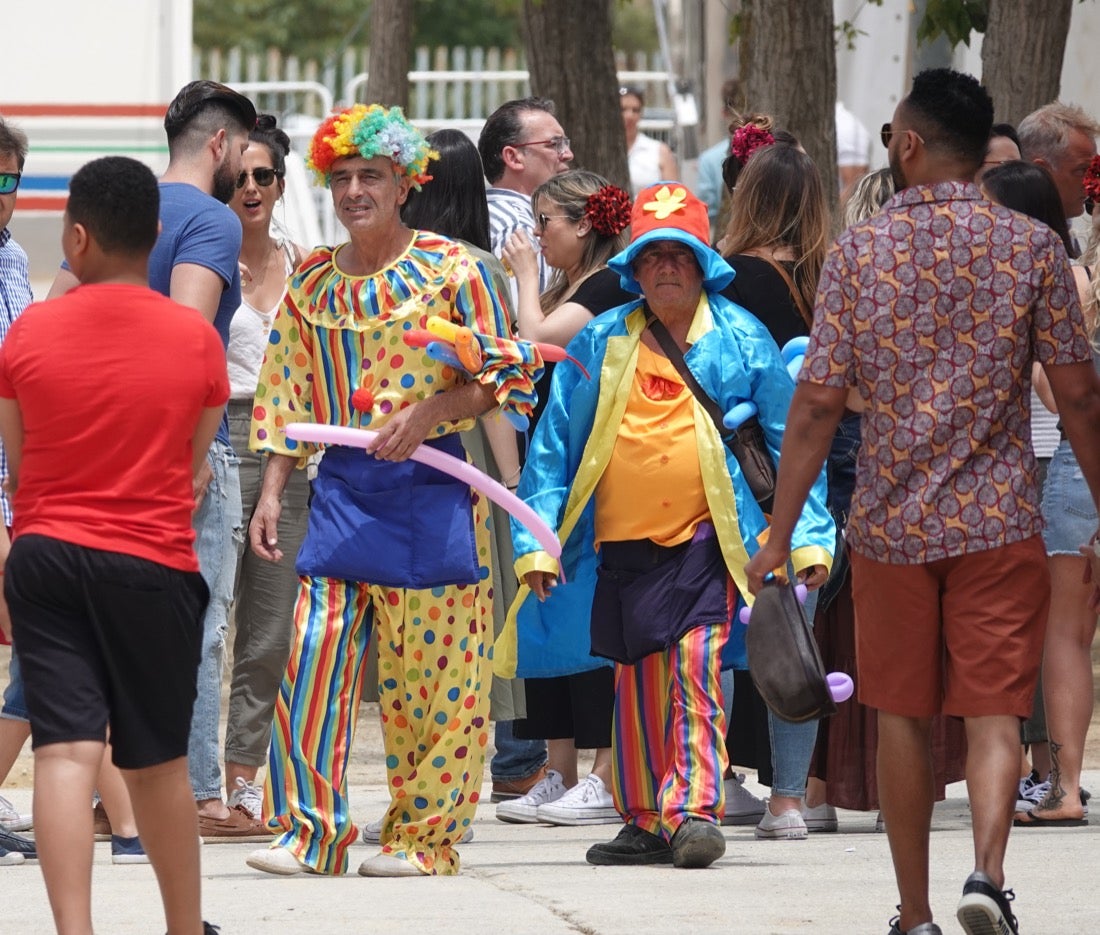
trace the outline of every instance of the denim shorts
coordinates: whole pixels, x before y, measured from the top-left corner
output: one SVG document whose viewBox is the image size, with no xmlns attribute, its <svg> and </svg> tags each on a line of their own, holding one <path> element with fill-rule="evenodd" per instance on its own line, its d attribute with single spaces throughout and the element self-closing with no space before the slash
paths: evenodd
<svg viewBox="0 0 1100 935">
<path fill-rule="evenodd" d="M 1096 508 L 1080 467 L 1067 441 L 1063 440 L 1052 456 L 1043 487 L 1042 511 L 1045 522 L 1043 537 L 1047 555 L 1069 554 L 1077 556 L 1081 545 L 1087 544 L 1097 531 L 1098 519 Z"/>
<path fill-rule="evenodd" d="M 14 720 L 29 721 L 24 693 L 22 675 L 17 656 L 13 649 L 9 666 L 9 682 L 3 693 L 3 705 L 0 711 L 0 717 Z"/>
</svg>

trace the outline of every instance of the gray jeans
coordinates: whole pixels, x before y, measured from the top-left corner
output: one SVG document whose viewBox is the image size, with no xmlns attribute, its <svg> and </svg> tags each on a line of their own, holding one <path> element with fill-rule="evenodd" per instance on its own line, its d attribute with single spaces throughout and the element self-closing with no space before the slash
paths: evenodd
<svg viewBox="0 0 1100 935">
<path fill-rule="evenodd" d="M 261 766 L 266 760 L 275 701 L 287 665 L 294 628 L 293 617 L 298 581 L 294 563 L 307 528 L 309 485 L 305 469 L 292 471 L 282 497 L 282 510 L 278 525 L 278 543 L 285 556 L 279 563 L 272 563 L 255 556 L 246 539 L 239 554 L 234 613 L 233 661 L 227 717 L 225 761 L 250 766 Z M 257 503 L 267 457 L 248 450 L 252 402 L 231 401 L 228 409 L 231 440 L 240 458 L 241 499 L 246 525 Z"/>
</svg>

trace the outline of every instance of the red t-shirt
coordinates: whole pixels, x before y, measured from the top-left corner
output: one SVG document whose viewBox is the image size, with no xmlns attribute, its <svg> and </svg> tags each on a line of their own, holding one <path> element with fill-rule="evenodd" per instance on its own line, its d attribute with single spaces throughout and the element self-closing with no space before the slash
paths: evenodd
<svg viewBox="0 0 1100 935">
<path fill-rule="evenodd" d="M 13 506 L 15 536 L 36 533 L 87 547 L 137 556 L 182 570 L 199 570 L 193 546 L 192 437 L 203 408 L 225 404 L 229 391 L 224 351 L 216 330 L 197 312 L 144 287 L 118 284 L 84 285 L 55 300 L 31 305 L 12 326 L 0 350 L 0 396 L 18 401 L 24 429 L 22 462 Z"/>
</svg>

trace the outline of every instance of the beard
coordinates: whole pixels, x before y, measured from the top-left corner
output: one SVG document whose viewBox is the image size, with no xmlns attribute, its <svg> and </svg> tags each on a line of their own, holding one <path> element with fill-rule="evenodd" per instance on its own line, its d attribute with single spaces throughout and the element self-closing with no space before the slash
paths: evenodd
<svg viewBox="0 0 1100 935">
<path fill-rule="evenodd" d="M 232 172 L 227 158 L 217 168 L 214 173 L 212 194 L 216 199 L 224 204 L 229 204 L 236 190 L 237 173 Z"/>
<path fill-rule="evenodd" d="M 900 161 L 896 156 L 892 150 L 888 155 L 888 161 L 895 192 L 899 192 L 908 187 L 908 183 L 901 168 Z"/>
</svg>

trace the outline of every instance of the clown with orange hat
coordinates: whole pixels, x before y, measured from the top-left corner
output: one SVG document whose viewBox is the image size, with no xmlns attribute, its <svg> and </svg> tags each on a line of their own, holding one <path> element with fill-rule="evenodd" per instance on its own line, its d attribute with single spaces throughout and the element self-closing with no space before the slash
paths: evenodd
<svg viewBox="0 0 1100 935">
<path fill-rule="evenodd" d="M 776 463 L 794 384 L 773 339 L 756 317 L 719 294 L 736 273 L 709 245 L 707 207 L 681 183 L 663 181 L 640 192 L 632 210 L 630 244 L 607 264 L 639 299 L 595 317 L 567 347 L 593 379 L 574 367 L 555 370 L 546 410 L 533 436 L 518 493 L 556 530 L 564 548 L 560 561 L 545 552 L 527 530 L 513 523 L 516 570 L 523 583 L 496 648 L 497 671 L 506 676 L 547 677 L 574 671 L 593 654 L 612 659 L 616 664 L 612 796 L 625 824 L 616 839 L 590 847 L 586 859 L 593 864 L 670 864 L 703 868 L 721 856 L 726 846 L 718 825 L 724 810 L 722 777 L 727 764 L 719 670 L 738 596 L 749 594 L 744 568 L 768 522 L 709 409 L 726 414 L 743 402 L 755 405 L 769 452 Z M 818 585 L 831 567 L 836 529 L 825 507 L 824 474 L 814 487 L 793 538 L 792 568 Z"/>
</svg>

